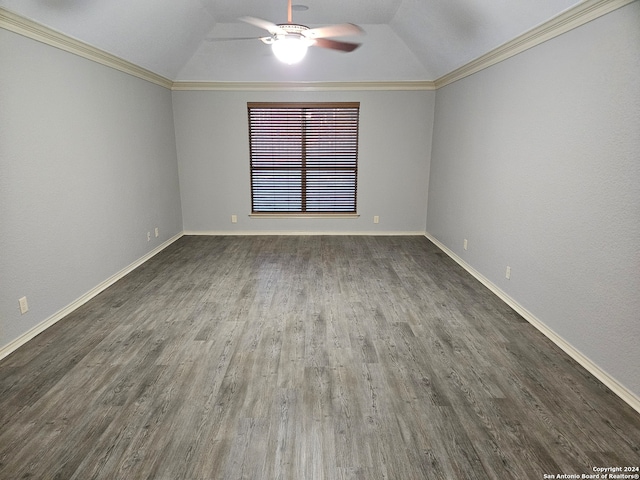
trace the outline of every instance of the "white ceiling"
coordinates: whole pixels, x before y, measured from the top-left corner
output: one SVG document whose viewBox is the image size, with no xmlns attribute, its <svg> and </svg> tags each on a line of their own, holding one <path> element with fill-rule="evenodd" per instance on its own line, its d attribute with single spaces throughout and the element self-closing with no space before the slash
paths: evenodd
<svg viewBox="0 0 640 480">
<path fill-rule="evenodd" d="M 273 56 L 269 47 L 258 40 L 214 41 L 209 39 L 224 37 L 262 37 L 265 32 L 253 26 L 237 21 L 239 17 L 247 15 L 279 23 L 286 23 L 287 0 L 0 0 L 0 6 L 175 81 L 433 81 L 581 2 L 577 0 L 293 0 L 294 4 L 307 5 L 308 11 L 293 11 L 293 21 L 312 27 L 345 22 L 359 24 L 367 34 L 357 38 L 363 46 L 349 54 L 312 47 L 302 63 L 292 66 L 281 65 Z"/>
</svg>

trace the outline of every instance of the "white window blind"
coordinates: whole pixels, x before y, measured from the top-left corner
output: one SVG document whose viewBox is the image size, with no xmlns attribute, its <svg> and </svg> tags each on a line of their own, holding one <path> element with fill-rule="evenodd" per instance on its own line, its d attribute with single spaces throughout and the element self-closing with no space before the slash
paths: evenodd
<svg viewBox="0 0 640 480">
<path fill-rule="evenodd" d="M 356 213 L 359 103 L 248 103 L 252 208 L 253 213 Z"/>
</svg>

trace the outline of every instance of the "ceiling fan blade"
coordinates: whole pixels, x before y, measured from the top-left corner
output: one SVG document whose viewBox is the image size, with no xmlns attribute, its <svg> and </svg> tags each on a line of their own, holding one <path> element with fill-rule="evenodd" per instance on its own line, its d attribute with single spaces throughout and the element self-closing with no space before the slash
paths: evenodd
<svg viewBox="0 0 640 480">
<path fill-rule="evenodd" d="M 266 30 L 273 35 L 278 34 L 287 34 L 284 30 L 277 25 L 265 20 L 253 17 L 246 16 L 238 19 L 244 22 Z"/>
<path fill-rule="evenodd" d="M 304 35 L 310 38 L 315 38 L 336 37 L 358 35 L 363 34 L 364 30 L 355 24 L 347 23 L 345 24 L 340 24 L 310 29 L 304 32 Z"/>
<path fill-rule="evenodd" d="M 357 43 L 345 42 L 327 39 L 325 38 L 319 38 L 315 40 L 314 46 L 347 52 L 351 52 L 360 46 L 361 44 Z"/>
</svg>

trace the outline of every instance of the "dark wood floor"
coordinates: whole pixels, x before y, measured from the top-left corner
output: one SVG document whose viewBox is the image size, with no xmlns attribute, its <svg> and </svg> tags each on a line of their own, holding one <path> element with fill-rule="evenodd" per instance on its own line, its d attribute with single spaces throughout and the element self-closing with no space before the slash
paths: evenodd
<svg viewBox="0 0 640 480">
<path fill-rule="evenodd" d="M 183 237 L 154 258 L 0 362 L 0 478 L 119 479 L 542 479 L 544 475 L 592 473 L 592 467 L 640 465 L 640 416 L 423 237 L 265 236 L 261 237 Z"/>
</svg>

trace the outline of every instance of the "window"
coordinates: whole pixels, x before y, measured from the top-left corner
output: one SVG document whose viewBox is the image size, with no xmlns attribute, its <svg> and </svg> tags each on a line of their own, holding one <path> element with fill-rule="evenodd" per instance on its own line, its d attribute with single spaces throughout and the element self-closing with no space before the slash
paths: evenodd
<svg viewBox="0 0 640 480">
<path fill-rule="evenodd" d="M 248 103 L 252 209 L 252 213 L 356 213 L 359 103 Z"/>
</svg>

